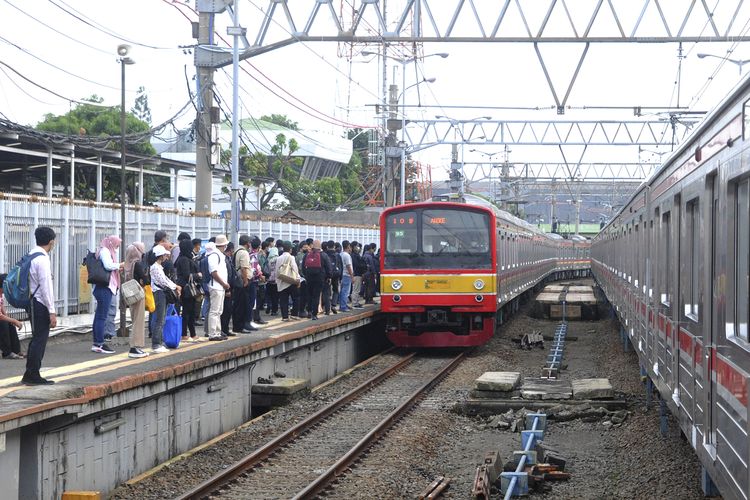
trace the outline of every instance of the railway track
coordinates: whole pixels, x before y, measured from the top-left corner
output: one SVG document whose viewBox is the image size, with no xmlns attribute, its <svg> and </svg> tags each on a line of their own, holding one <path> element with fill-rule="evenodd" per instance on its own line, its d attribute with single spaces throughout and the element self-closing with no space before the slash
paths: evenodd
<svg viewBox="0 0 750 500">
<path fill-rule="evenodd" d="M 461 362 L 464 353 L 452 357 L 411 354 L 277 437 L 232 466 L 211 478 L 178 498 L 182 500 L 210 498 L 220 495 L 238 499 L 311 498 L 321 492 L 337 477 L 342 474 L 405 413 L 445 376 Z"/>
</svg>

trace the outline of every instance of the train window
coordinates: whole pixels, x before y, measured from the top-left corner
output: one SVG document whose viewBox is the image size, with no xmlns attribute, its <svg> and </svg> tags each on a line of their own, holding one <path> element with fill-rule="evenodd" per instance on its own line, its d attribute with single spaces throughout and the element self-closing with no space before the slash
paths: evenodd
<svg viewBox="0 0 750 500">
<path fill-rule="evenodd" d="M 673 265 L 672 252 L 671 236 L 670 212 L 664 212 L 662 216 L 661 230 L 662 250 L 660 261 L 663 262 L 661 282 L 663 284 L 661 297 L 661 302 L 665 307 L 670 307 L 672 294 L 671 289 Z"/>
<path fill-rule="evenodd" d="M 386 221 L 386 253 L 415 253 L 417 250 L 418 221 L 416 212 L 410 211 L 406 212 L 398 212 L 390 215 Z"/>
<path fill-rule="evenodd" d="M 744 103 L 743 108 L 743 139 L 747 140 L 750 139 L 750 100 Z"/>
<path fill-rule="evenodd" d="M 736 202 L 735 233 L 736 266 L 735 279 L 735 335 L 748 342 L 748 328 L 750 308 L 749 298 L 750 284 L 750 179 L 737 183 Z"/>
<path fill-rule="evenodd" d="M 436 254 L 450 253 L 477 254 L 487 253 L 490 247 L 489 240 L 488 217 L 484 214 L 470 211 L 444 210 L 424 210 L 422 216 L 422 249 L 425 254 L 431 253 Z"/>
<path fill-rule="evenodd" d="M 701 250 L 700 217 L 700 211 L 699 200 L 696 198 L 686 204 L 685 222 L 686 224 L 686 260 L 687 270 L 684 311 L 685 316 L 693 320 L 697 321 L 699 316 L 699 304 L 701 303 L 700 290 Z"/>
</svg>

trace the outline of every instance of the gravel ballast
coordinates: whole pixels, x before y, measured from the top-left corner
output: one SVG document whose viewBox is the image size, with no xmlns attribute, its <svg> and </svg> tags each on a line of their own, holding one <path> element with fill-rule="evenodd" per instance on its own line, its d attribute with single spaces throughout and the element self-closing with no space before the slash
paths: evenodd
<svg viewBox="0 0 750 500">
<path fill-rule="evenodd" d="M 671 415 L 667 436 L 659 433 L 659 405 L 655 401 L 647 408 L 645 389 L 640 379 L 637 356 L 632 352 L 624 352 L 615 321 L 608 319 L 569 323 L 569 334 L 578 338 L 566 344 L 564 360 L 568 367 L 560 375 L 565 379 L 609 378 L 616 398 L 628 401 L 627 410 L 619 419 L 601 416 L 563 421 L 550 420 L 544 441 L 567 459 L 566 471 L 572 475 L 569 481 L 550 483 L 547 493 L 533 493 L 531 498 L 561 499 L 639 498 L 702 499 L 699 462 Z M 520 433 L 496 427 L 491 416 L 467 416 L 456 411 L 456 404 L 467 399 L 476 379 L 485 372 L 498 371 L 520 372 L 521 377 L 538 377 L 549 349 L 522 350 L 511 340 L 536 330 L 551 336 L 557 323 L 526 317 L 527 306 L 500 329 L 490 342 L 471 351 L 464 362 L 435 388 L 408 416 L 403 419 L 327 494 L 326 498 L 415 498 L 437 476 L 451 477 L 450 487 L 445 493 L 445 498 L 469 498 L 476 469 L 488 451 L 499 451 L 502 461 L 508 460 L 520 447 Z M 289 427 L 337 398 L 396 361 L 397 354 L 385 354 L 318 390 L 308 397 L 271 412 L 223 439 L 182 459 L 174 461 L 133 484 L 123 485 L 111 493 L 111 499 L 138 498 L 142 500 L 173 497 L 189 489 L 248 454 Z M 297 492 L 280 492 L 276 498 L 289 498 Z M 289 474 L 295 473 L 290 463 Z"/>
</svg>

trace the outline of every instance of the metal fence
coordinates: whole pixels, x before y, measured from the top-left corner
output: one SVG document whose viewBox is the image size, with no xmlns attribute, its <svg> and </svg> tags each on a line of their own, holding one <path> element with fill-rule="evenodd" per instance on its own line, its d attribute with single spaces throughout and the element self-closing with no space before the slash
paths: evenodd
<svg viewBox="0 0 750 500">
<path fill-rule="evenodd" d="M 0 194 L 0 271 L 5 272 L 35 245 L 33 233 L 36 227 L 47 226 L 53 228 L 58 236 L 56 246 L 51 255 L 57 314 L 62 316 L 90 311 L 92 300 L 86 284 L 81 282 L 81 265 L 88 249 L 95 250 L 103 238 L 112 234 L 120 235 L 120 206 L 112 204 L 73 201 L 64 199 Z M 126 212 L 126 244 L 136 241 L 144 241 L 148 247 L 152 244 L 154 232 L 160 229 L 166 231 L 172 241 L 183 231 L 195 238 L 207 239 L 218 234 L 227 234 L 229 221 L 216 216 L 209 217 L 148 207 L 129 206 Z M 270 236 L 291 240 L 313 239 L 341 241 L 347 239 L 365 243 L 378 242 L 379 227 L 345 227 L 332 222 L 325 225 L 290 221 L 261 219 L 240 221 L 240 233 L 256 235 L 262 239 Z"/>
</svg>

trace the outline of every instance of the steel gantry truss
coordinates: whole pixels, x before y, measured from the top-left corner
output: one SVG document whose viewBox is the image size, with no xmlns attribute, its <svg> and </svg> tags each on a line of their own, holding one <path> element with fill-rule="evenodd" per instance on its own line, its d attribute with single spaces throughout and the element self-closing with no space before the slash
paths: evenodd
<svg viewBox="0 0 750 500">
<path fill-rule="evenodd" d="M 474 182 L 498 177 L 516 180 L 523 179 L 528 180 L 549 181 L 570 179 L 579 180 L 604 180 L 612 182 L 639 182 L 648 178 L 659 165 L 655 163 L 583 163 L 572 165 L 564 163 L 547 162 L 531 163 L 500 163 L 492 164 L 464 161 L 465 170 L 472 171 L 467 177 L 467 182 Z"/>
<path fill-rule="evenodd" d="M 474 120 L 470 121 L 450 120 L 416 120 L 409 123 L 420 123 L 420 128 L 406 129 L 407 142 L 414 145 L 407 148 L 407 153 L 416 152 L 440 144 L 460 144 L 468 146 L 493 144 L 543 146 L 633 146 L 637 145 L 654 146 L 670 146 L 680 141 L 688 135 L 692 122 L 674 122 L 658 120 L 634 120 L 630 121 L 614 120 L 585 121 L 539 120 Z"/>
<path fill-rule="evenodd" d="M 559 113 L 563 115 L 568 98 L 592 43 L 750 42 L 744 20 L 750 15 L 750 7 L 742 0 L 712 0 L 712 6 L 705 0 L 676 1 L 654 0 L 600 0 L 584 4 L 569 0 L 515 0 L 493 1 L 465 0 L 405 0 L 397 2 L 390 0 L 312 0 L 308 1 L 266 0 L 264 9 L 262 0 L 250 2 L 252 8 L 240 60 L 300 42 L 335 42 L 375 44 L 441 42 L 532 43 Z M 565 89 L 557 89 L 553 83 L 540 47 L 551 42 L 581 45 L 578 63 Z M 195 61 L 197 67 L 218 68 L 232 64 L 232 53 L 203 43 L 196 48 Z M 197 0 L 198 11 L 219 13 L 232 4 L 232 0 Z"/>
<path fill-rule="evenodd" d="M 384 48 L 390 45 L 415 46 L 426 42 L 523 43 L 531 45 L 550 91 L 558 115 L 565 115 L 568 100 L 592 44 L 652 44 L 698 42 L 749 42 L 750 3 L 742 0 L 594 0 L 583 2 L 572 0 L 353 0 L 250 0 L 241 39 L 243 47 L 239 59 L 245 59 L 296 43 L 329 42 L 378 45 Z M 601 178 L 612 180 L 644 180 L 656 165 L 648 163 L 584 163 L 584 155 L 571 164 L 565 158 L 563 147 L 616 146 L 651 146 L 659 148 L 674 146 L 687 136 L 692 123 L 677 118 L 680 113 L 674 113 L 664 120 L 558 120 L 554 121 L 504 120 L 400 120 L 403 125 L 393 128 L 384 126 L 382 130 L 403 130 L 403 141 L 383 140 L 379 145 L 378 166 L 385 167 L 399 153 L 408 155 L 441 144 L 451 144 L 455 155 L 457 146 L 519 145 L 559 147 L 565 163 L 506 163 L 505 178 L 587 180 Z M 232 52 L 201 37 L 195 51 L 195 63 L 199 70 L 211 70 L 232 64 Z M 576 57 L 569 79 L 554 84 L 550 74 L 552 55 L 545 59 L 545 49 L 553 44 L 564 44 Z M 196 0 L 197 9 L 201 14 L 201 26 L 211 26 L 209 15 L 231 8 L 234 0 Z M 386 66 L 383 55 L 383 105 L 387 105 L 385 86 Z M 395 181 L 395 173 L 386 174 L 383 167 L 386 183 Z M 407 123 L 420 124 L 420 128 L 406 127 Z"/>
</svg>

